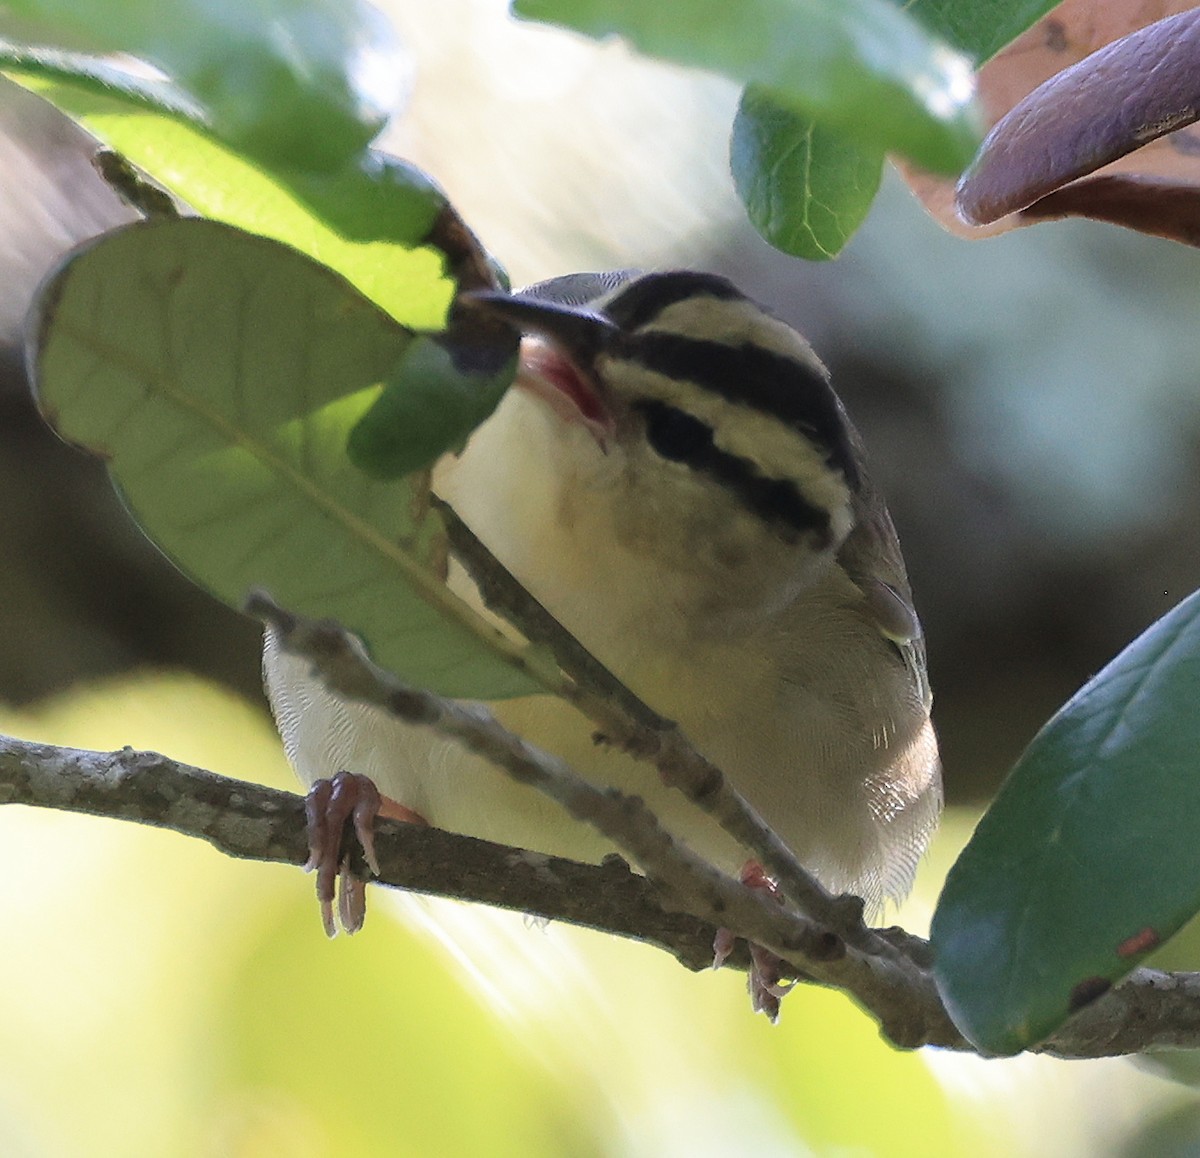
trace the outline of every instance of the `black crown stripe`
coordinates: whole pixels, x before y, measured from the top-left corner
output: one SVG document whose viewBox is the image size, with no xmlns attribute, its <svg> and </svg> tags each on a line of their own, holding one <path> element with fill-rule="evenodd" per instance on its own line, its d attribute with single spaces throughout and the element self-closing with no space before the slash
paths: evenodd
<svg viewBox="0 0 1200 1158">
<path fill-rule="evenodd" d="M 713 274 L 691 271 L 669 271 L 648 274 L 636 279 L 604 304 L 603 311 L 619 328 L 628 333 L 648 324 L 674 304 L 696 297 L 710 297 L 725 300 L 748 300 L 728 279 Z"/>
</svg>

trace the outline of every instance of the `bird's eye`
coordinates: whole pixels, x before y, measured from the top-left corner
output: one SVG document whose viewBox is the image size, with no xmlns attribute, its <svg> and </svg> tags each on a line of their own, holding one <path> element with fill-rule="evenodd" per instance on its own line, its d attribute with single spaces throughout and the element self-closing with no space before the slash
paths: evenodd
<svg viewBox="0 0 1200 1158">
<path fill-rule="evenodd" d="M 713 432 L 711 427 L 693 416 L 677 408 L 660 402 L 653 401 L 642 404 L 641 408 L 645 416 L 647 439 L 652 448 L 663 457 L 669 460 L 681 462 L 693 462 L 713 446 Z"/>
</svg>

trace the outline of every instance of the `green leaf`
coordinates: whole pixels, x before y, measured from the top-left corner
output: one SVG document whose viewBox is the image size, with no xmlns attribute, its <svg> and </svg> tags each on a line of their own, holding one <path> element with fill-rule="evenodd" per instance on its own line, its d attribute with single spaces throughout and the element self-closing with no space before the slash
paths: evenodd
<svg viewBox="0 0 1200 1158">
<path fill-rule="evenodd" d="M 355 164 L 331 173 L 281 168 L 278 173 L 281 184 L 312 209 L 345 239 L 358 242 L 391 241 L 415 246 L 426 238 L 437 216 L 446 205 L 446 198 L 427 174 L 398 158 L 376 150 L 367 150 Z"/>
<path fill-rule="evenodd" d="M 538 690 L 525 668 L 535 660 L 529 649 L 506 640 L 448 592 L 433 568 L 440 549 L 440 525 L 426 514 L 413 482 L 375 483 L 348 462 L 345 441 L 414 337 L 334 274 L 284 246 L 207 220 L 182 219 L 132 225 L 78 250 L 48 283 L 30 339 L 30 369 L 43 411 L 63 436 L 106 456 L 113 478 L 143 528 L 187 574 L 236 607 L 252 587 L 263 586 L 285 605 L 305 614 L 334 617 L 364 638 L 375 659 L 405 679 L 448 695 L 492 698 Z"/>
<path fill-rule="evenodd" d="M 418 196 L 401 182 L 401 175 L 416 173 L 369 153 L 359 167 L 334 175 L 309 175 L 308 203 L 297 194 L 297 186 L 254 165 L 184 121 L 68 85 L 24 80 L 23 84 L 55 105 L 103 142 L 158 179 L 198 213 L 289 244 L 338 272 L 396 319 L 414 328 L 441 329 L 455 288 L 439 249 L 419 245 L 445 202 L 422 175 L 416 176 L 425 192 Z M 311 206 L 318 186 L 340 207 L 318 215 Z M 357 206 L 360 228 L 345 219 Z M 328 217 L 335 217 L 344 228 L 329 224 Z"/>
<path fill-rule="evenodd" d="M 233 149 L 264 160 L 319 171 L 333 171 L 353 162 L 382 127 L 401 95 L 393 78 L 403 74 L 403 60 L 387 20 L 363 0 L 127 0 L 9 0 L 0 17 L 0 31 L 11 41 L 8 59 L 53 75 L 73 74 L 104 88 L 115 81 L 128 96 L 190 107 L 190 115 Z M 114 53 L 130 54 L 162 71 L 166 81 L 138 70 L 124 70 L 124 80 L 115 77 L 121 66 L 97 58 Z"/>
<path fill-rule="evenodd" d="M 983 63 L 1058 5 L 1062 0 L 892 0 L 948 43 L 971 56 L 977 63 Z"/>
<path fill-rule="evenodd" d="M 389 373 L 382 393 L 349 434 L 348 451 L 352 462 L 372 477 L 386 479 L 401 477 L 420 469 L 448 449 L 463 444 L 471 432 L 495 409 L 515 374 L 518 337 L 514 330 L 507 345 L 489 352 L 482 366 L 455 354 L 474 351 L 457 351 L 448 339 L 418 335 Z"/>
<path fill-rule="evenodd" d="M 1200 771 L 1200 591 L 1159 620 L 1077 693 L 1039 733 L 1017 764 L 949 876 L 932 924 L 938 983 L 958 1026 L 979 1047 L 998 1054 L 1012 1054 L 1045 1038 L 1077 1008 L 1131 970 L 1144 955 L 1200 911 Z"/>
<path fill-rule="evenodd" d="M 746 0 L 739 4 L 706 0 L 677 0 L 669 4 L 630 0 L 516 0 L 515 11 L 528 18 L 557 23 L 599 38 L 620 34 L 642 52 L 688 66 L 718 72 L 744 84 L 761 84 L 777 90 L 815 119 L 874 148 L 899 152 L 934 172 L 957 173 L 970 161 L 980 137 L 970 61 L 931 37 L 917 22 L 885 0 Z"/>
<path fill-rule="evenodd" d="M 731 164 L 735 185 L 754 227 L 775 248 L 809 260 L 827 260 L 837 255 L 868 214 L 882 177 L 883 150 L 864 147 L 848 139 L 843 133 L 822 127 L 773 91 L 751 85 L 744 90 L 731 135 Z"/>
</svg>

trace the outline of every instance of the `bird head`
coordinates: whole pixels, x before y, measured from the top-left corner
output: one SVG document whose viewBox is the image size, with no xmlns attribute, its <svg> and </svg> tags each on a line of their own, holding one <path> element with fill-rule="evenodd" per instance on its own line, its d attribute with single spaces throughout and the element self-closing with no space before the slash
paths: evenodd
<svg viewBox="0 0 1200 1158">
<path fill-rule="evenodd" d="M 577 274 L 540 283 L 518 293 L 476 292 L 468 300 L 523 332 L 518 384 L 543 399 L 560 418 L 588 430 L 597 452 L 618 459 L 612 466 L 628 478 L 631 497 L 676 510 L 676 517 L 703 510 L 716 522 L 729 518 L 750 519 L 770 538 L 821 553 L 835 551 L 853 527 L 852 498 L 860 482 L 852 432 L 823 366 L 801 335 L 745 296 L 724 277 L 689 270 L 648 273 Z"/>
</svg>

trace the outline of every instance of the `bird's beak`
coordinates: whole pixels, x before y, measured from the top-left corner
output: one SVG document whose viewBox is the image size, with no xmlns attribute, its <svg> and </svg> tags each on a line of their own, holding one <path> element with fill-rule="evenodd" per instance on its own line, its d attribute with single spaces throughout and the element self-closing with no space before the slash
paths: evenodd
<svg viewBox="0 0 1200 1158">
<path fill-rule="evenodd" d="M 620 331 L 608 318 L 585 307 L 567 305 L 528 294 L 510 294 L 498 291 L 475 291 L 463 295 L 462 301 L 505 321 L 524 334 L 516 383 L 545 402 L 558 416 L 568 422 L 582 424 L 605 450 L 615 427 L 611 406 L 596 370 L 596 360 L 612 343 Z"/>
<path fill-rule="evenodd" d="M 590 367 L 596 358 L 618 333 L 617 327 L 605 316 L 583 306 L 571 306 L 530 294 L 517 293 L 511 294 L 500 291 L 474 291 L 463 295 L 463 300 L 481 308 L 495 317 L 506 321 L 524 334 L 539 337 L 551 344 L 582 367 Z"/>
</svg>

